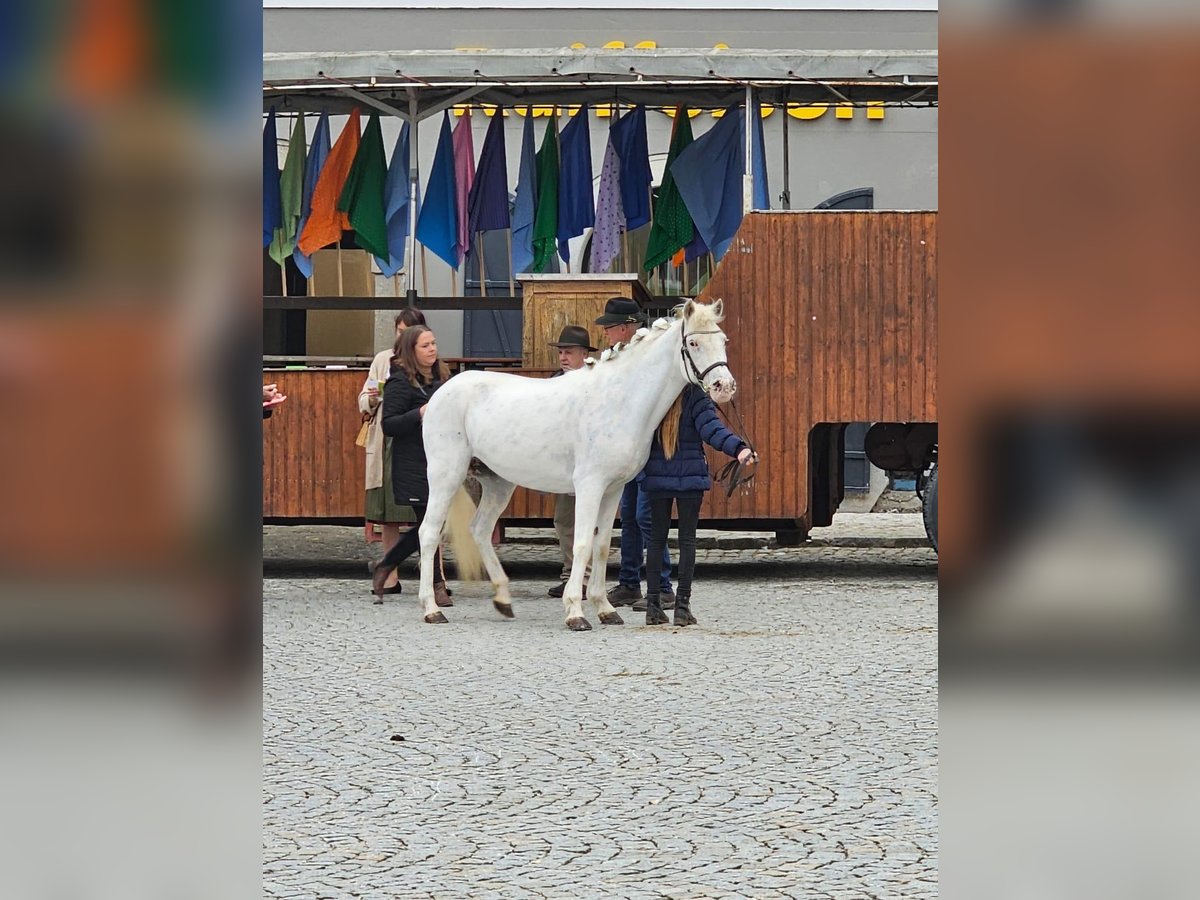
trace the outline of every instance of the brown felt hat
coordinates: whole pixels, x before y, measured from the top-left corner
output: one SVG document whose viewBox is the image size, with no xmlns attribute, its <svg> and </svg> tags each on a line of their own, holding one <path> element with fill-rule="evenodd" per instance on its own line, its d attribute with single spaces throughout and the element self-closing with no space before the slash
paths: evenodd
<svg viewBox="0 0 1200 900">
<path fill-rule="evenodd" d="M 567 325 L 562 330 L 557 342 L 551 342 L 550 346 L 558 348 L 569 347 L 581 347 L 592 353 L 598 349 L 590 344 L 590 335 L 585 327 L 574 325 Z"/>
</svg>

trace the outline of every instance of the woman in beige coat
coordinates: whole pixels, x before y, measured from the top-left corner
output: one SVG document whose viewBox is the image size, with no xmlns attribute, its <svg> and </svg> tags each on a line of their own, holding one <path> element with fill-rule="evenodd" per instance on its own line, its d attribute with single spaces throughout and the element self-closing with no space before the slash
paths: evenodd
<svg viewBox="0 0 1200 900">
<path fill-rule="evenodd" d="M 399 522 L 413 522 L 415 516 L 409 507 L 396 504 L 391 488 L 390 467 L 390 439 L 383 434 L 378 413 L 382 402 L 382 392 L 391 369 L 391 364 L 395 351 L 393 346 L 382 351 L 375 356 L 358 399 L 359 410 L 368 421 L 366 444 L 365 511 L 368 533 L 377 525 L 382 526 L 383 550 L 385 554 L 400 540 Z M 395 318 L 395 335 L 397 344 L 406 327 L 425 324 L 424 314 L 414 308 L 406 308 Z M 400 593 L 402 589 L 393 571 L 385 585 L 385 593 Z"/>
</svg>

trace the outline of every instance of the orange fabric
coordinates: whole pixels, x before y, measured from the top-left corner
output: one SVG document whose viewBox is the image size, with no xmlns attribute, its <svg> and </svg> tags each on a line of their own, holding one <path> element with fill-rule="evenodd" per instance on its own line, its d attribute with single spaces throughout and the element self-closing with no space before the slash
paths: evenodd
<svg viewBox="0 0 1200 900">
<path fill-rule="evenodd" d="M 677 267 L 683 266 L 685 262 L 685 256 L 686 248 L 680 248 L 672 258 L 671 262 L 672 266 Z"/>
<path fill-rule="evenodd" d="M 66 92 L 81 103 L 103 103 L 141 87 L 148 72 L 148 47 L 145 16 L 136 0 L 85 0 L 77 5 L 74 32 L 66 47 L 64 72 Z"/>
<path fill-rule="evenodd" d="M 301 252 L 309 256 L 318 249 L 340 241 L 342 232 L 351 228 L 347 214 L 338 210 L 337 205 L 360 141 L 360 114 L 356 107 L 352 112 L 340 136 L 332 148 L 319 177 L 313 193 L 310 215 L 298 242 Z"/>
</svg>

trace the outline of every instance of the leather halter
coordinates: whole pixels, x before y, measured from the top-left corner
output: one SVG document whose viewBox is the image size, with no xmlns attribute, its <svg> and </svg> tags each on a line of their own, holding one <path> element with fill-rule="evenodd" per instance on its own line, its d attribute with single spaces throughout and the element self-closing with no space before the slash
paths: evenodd
<svg viewBox="0 0 1200 900">
<path fill-rule="evenodd" d="M 719 329 L 686 333 L 681 327 L 681 355 L 695 380 L 689 378 L 689 382 L 698 387 L 708 396 L 709 390 L 703 381 L 704 377 L 715 368 L 724 367 L 729 368 L 727 360 L 717 361 L 701 371 L 692 358 L 687 347 L 687 337 L 693 334 L 712 334 L 723 333 Z M 755 476 L 754 471 L 743 477 L 742 473 L 746 467 L 740 460 L 734 459 L 724 466 L 714 477 L 714 481 L 718 483 L 727 482 L 726 497 L 730 497 L 739 486 L 751 484 Z M 745 425 L 733 399 L 730 397 L 729 404 L 738 421 L 737 427 L 725 417 L 729 427 L 757 458 L 757 453 L 745 430 Z"/>
<path fill-rule="evenodd" d="M 689 382 L 698 387 L 707 395 L 709 391 L 703 380 L 706 375 L 714 369 L 721 367 L 729 368 L 727 360 L 717 361 L 701 371 L 695 363 L 691 356 L 687 346 L 687 337 L 696 334 L 719 334 L 723 333 L 718 329 L 703 331 L 686 332 L 681 326 L 681 356 L 685 362 L 688 370 L 690 370 Z M 691 379 L 690 375 L 694 375 L 695 381 Z"/>
</svg>

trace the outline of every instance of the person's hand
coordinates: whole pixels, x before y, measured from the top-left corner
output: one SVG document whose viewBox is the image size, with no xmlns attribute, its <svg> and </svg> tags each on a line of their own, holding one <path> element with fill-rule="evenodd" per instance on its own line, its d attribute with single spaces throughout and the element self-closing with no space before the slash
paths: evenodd
<svg viewBox="0 0 1200 900">
<path fill-rule="evenodd" d="M 427 408 L 427 404 L 420 406 L 418 411 L 421 418 L 423 419 Z"/>
<path fill-rule="evenodd" d="M 737 460 L 744 465 L 752 465 L 758 461 L 758 456 L 748 448 L 744 448 L 738 455 Z"/>
<path fill-rule="evenodd" d="M 272 401 L 279 393 L 276 384 L 267 384 L 263 386 L 263 403 L 266 404 Z"/>
</svg>

